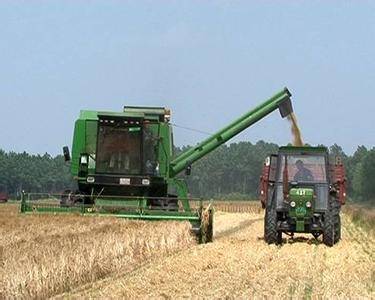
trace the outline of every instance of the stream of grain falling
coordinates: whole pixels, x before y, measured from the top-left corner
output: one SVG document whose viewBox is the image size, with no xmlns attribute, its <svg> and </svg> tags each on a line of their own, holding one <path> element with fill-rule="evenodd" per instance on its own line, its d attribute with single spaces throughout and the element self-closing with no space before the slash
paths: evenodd
<svg viewBox="0 0 375 300">
<path fill-rule="evenodd" d="M 289 117 L 287 117 L 291 125 L 291 130 L 293 138 L 293 146 L 303 146 L 304 144 L 302 138 L 300 129 L 298 125 L 297 119 L 295 114 L 292 111 L 292 113 L 287 116 Z"/>
</svg>

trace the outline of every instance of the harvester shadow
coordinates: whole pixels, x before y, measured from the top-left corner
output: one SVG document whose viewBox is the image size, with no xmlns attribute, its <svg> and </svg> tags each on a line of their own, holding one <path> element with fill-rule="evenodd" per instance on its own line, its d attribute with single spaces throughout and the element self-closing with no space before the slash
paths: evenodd
<svg viewBox="0 0 375 300">
<path fill-rule="evenodd" d="M 250 226 L 256 222 L 261 220 L 264 218 L 258 218 L 256 219 L 243 221 L 238 225 L 232 228 L 230 228 L 226 230 L 215 233 L 215 239 L 219 239 L 223 237 L 227 237 L 228 236 L 236 233 Z"/>
</svg>

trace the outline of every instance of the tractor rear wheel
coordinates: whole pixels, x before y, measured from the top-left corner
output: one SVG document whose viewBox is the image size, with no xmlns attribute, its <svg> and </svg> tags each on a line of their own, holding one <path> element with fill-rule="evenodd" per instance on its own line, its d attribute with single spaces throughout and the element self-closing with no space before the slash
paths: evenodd
<svg viewBox="0 0 375 300">
<path fill-rule="evenodd" d="M 277 214 L 273 198 L 271 203 L 272 204 L 270 204 L 266 206 L 264 222 L 265 222 L 264 227 L 264 237 L 265 241 L 269 244 L 277 244 L 281 243 L 282 233 L 277 231 Z"/>
<path fill-rule="evenodd" d="M 341 236 L 341 228 L 340 209 L 340 205 L 336 199 L 331 198 L 328 205 L 328 209 L 324 216 L 323 239 L 323 243 L 328 246 L 332 246 L 340 240 Z"/>
<path fill-rule="evenodd" d="M 335 232 L 334 243 L 337 243 L 341 238 L 341 225 L 340 208 L 340 204 L 336 199 L 335 202 L 335 206 L 333 210 L 334 214 L 334 220 Z"/>
</svg>

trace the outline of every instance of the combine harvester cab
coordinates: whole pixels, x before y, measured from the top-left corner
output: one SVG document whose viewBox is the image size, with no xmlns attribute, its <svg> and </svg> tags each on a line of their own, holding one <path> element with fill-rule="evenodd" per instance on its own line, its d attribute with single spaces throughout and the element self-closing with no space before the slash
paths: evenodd
<svg viewBox="0 0 375 300">
<path fill-rule="evenodd" d="M 200 200 L 188 198 L 188 191 L 185 181 L 177 176 L 184 171 L 189 176 L 192 164 L 278 108 L 282 117 L 288 116 L 292 111 L 290 92 L 285 88 L 254 109 L 244 115 L 196 146 L 191 148 L 174 158 L 173 153 L 172 126 L 170 122 L 170 110 L 160 107 L 125 107 L 123 112 L 82 111 L 75 125 L 72 152 L 71 156 L 68 147 L 63 148 L 65 160 L 71 162 L 71 172 L 79 188 L 75 191 L 66 191 L 59 196 L 59 201 L 40 200 L 42 195 L 24 194 L 21 206 L 22 213 L 67 212 L 96 215 L 102 215 L 145 220 L 183 220 L 190 221 L 201 243 L 211 242 L 213 238 L 213 208 L 210 204 L 205 208 Z"/>
<path fill-rule="evenodd" d="M 293 236 L 294 233 L 312 233 L 315 238 L 323 235 L 323 243 L 331 247 L 341 239 L 340 207 L 345 204 L 346 192 L 346 184 L 345 171 L 340 158 L 336 158 L 334 163 L 329 162 L 328 148 L 322 147 L 290 147 L 280 147 L 278 153 L 267 158 L 264 165 L 260 183 L 260 199 L 265 212 L 264 236 L 266 243 L 271 243 L 282 244 L 282 233 Z"/>
</svg>

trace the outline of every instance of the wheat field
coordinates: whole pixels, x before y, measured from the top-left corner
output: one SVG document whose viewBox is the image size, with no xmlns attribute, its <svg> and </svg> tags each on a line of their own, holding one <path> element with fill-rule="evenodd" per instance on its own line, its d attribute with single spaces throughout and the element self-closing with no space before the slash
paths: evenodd
<svg viewBox="0 0 375 300">
<path fill-rule="evenodd" d="M 333 247 L 327 247 L 320 240 L 316 241 L 311 235 L 298 234 L 294 239 L 285 237 L 283 246 L 267 245 L 263 240 L 263 215 L 254 213 L 224 213 L 218 212 L 215 219 L 215 243 L 195 246 L 165 258 L 159 259 L 125 276 L 110 278 L 96 283 L 88 289 L 65 295 L 71 298 L 100 298 L 107 297 L 133 299 L 254 299 L 375 299 L 375 239 L 365 230 L 353 223 L 349 215 L 343 215 L 343 239 Z"/>
<path fill-rule="evenodd" d="M 130 271 L 151 258 L 160 257 L 177 250 L 186 248 L 196 242 L 190 231 L 190 224 L 186 222 L 152 222 L 132 221 L 112 218 L 96 217 L 86 217 L 70 215 L 18 215 L 17 205 L 0 205 L 0 299 L 7 298 L 44 298 L 69 291 L 73 288 L 86 283 L 92 282 L 111 274 L 122 273 Z"/>
<path fill-rule="evenodd" d="M 190 224 L 182 222 L 142 222 L 100 217 L 85 217 L 69 215 L 19 215 L 15 205 L 0 205 L 0 298 L 127 298 L 131 299 L 158 298 L 227 298 L 231 299 L 266 298 L 356 298 L 375 299 L 375 255 L 374 211 L 356 206 L 347 206 L 343 211 L 343 239 L 333 247 L 327 247 L 309 235 L 298 235 L 293 239 L 284 236 L 284 246 L 267 245 L 263 240 L 263 212 L 259 203 L 243 201 L 236 204 L 229 202 L 219 202 L 215 204 L 216 211 L 214 223 L 214 243 L 198 245 L 190 232 Z"/>
</svg>

